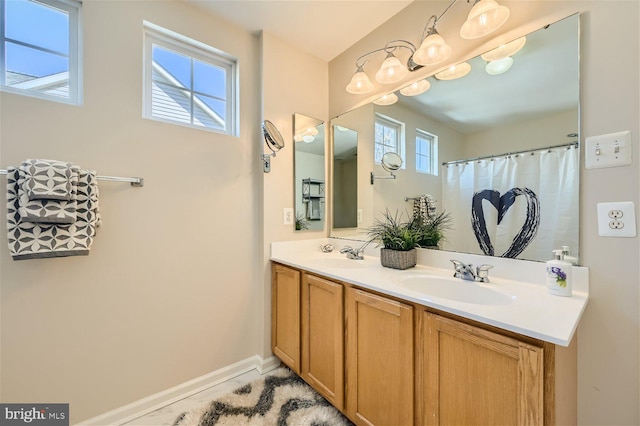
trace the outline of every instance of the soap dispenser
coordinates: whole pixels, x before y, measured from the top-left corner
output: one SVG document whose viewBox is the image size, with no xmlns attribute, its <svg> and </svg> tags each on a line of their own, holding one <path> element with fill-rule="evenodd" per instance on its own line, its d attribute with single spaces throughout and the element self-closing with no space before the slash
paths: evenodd
<svg viewBox="0 0 640 426">
<path fill-rule="evenodd" d="M 569 297 L 572 296 L 571 275 L 572 269 L 572 265 L 564 260 L 562 250 L 553 250 L 554 257 L 555 258 L 546 262 L 547 270 L 547 274 L 546 283 L 548 292 L 553 295 Z"/>
</svg>

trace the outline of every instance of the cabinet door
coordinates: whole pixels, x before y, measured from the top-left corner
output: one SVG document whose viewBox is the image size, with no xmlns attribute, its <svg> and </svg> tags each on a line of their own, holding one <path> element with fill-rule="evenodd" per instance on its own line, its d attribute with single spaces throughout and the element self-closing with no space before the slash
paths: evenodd
<svg viewBox="0 0 640 426">
<path fill-rule="evenodd" d="M 425 324 L 421 357 L 422 366 L 419 370 L 419 399 L 423 408 L 421 423 L 431 425 L 543 425 L 543 384 L 544 378 L 543 349 L 503 336 L 433 314 L 425 312 L 423 319 Z"/>
<path fill-rule="evenodd" d="M 347 291 L 347 356 L 346 361 L 347 383 L 347 414 L 355 423 L 363 425 L 413 425 L 413 386 L 414 382 L 413 371 L 413 308 L 408 305 L 363 291 L 350 288 Z"/>
<path fill-rule="evenodd" d="M 272 351 L 284 363 L 297 373 L 300 374 L 300 271 L 277 264 L 272 266 Z"/>
<path fill-rule="evenodd" d="M 343 410 L 344 394 L 344 332 L 343 285 L 321 278 L 303 273 L 302 286 L 302 377 L 335 406 L 339 409 Z"/>
</svg>

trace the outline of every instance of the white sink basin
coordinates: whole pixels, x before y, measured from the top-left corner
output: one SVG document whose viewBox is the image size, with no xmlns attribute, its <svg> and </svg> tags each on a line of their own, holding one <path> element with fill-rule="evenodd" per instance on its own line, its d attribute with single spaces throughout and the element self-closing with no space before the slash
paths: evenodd
<svg viewBox="0 0 640 426">
<path fill-rule="evenodd" d="M 512 303 L 517 297 L 499 292 L 489 287 L 485 284 L 453 278 L 445 278 L 424 274 L 414 274 L 406 276 L 394 278 L 393 281 L 398 285 L 408 289 L 422 294 L 427 297 L 431 296 L 470 304 L 489 305 L 504 305 Z"/>
</svg>

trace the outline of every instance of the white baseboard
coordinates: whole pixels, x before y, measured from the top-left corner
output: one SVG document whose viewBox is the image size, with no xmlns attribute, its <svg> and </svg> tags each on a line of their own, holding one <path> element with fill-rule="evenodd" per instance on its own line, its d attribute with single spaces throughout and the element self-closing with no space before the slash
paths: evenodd
<svg viewBox="0 0 640 426">
<path fill-rule="evenodd" d="M 120 425 L 145 415 L 156 410 L 238 376 L 255 369 L 261 374 L 271 371 L 279 366 L 280 360 L 274 356 L 264 359 L 257 355 L 246 359 L 165 390 L 103 414 L 81 422 L 77 425 L 91 426 L 96 425 Z"/>
</svg>

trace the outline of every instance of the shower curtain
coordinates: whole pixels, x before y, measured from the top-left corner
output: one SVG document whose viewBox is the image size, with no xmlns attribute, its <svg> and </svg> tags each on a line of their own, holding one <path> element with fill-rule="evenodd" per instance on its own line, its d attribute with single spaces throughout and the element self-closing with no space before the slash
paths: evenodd
<svg viewBox="0 0 640 426">
<path fill-rule="evenodd" d="M 446 232 L 443 248 L 448 250 L 487 255 L 534 260 L 547 260 L 552 258 L 552 250 L 569 246 L 573 256 L 577 255 L 578 241 L 579 148 L 575 145 L 452 164 L 443 164 L 443 209 L 450 214 L 453 228 Z"/>
</svg>

